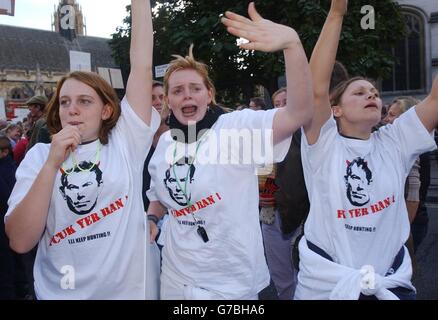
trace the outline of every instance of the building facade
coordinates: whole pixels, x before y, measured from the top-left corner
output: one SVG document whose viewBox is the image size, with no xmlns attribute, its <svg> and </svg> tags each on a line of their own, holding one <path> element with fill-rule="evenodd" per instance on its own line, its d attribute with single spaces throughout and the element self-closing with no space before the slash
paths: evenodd
<svg viewBox="0 0 438 320">
<path fill-rule="evenodd" d="M 401 5 L 403 14 L 406 22 L 407 32 L 405 37 L 392 51 L 397 61 L 393 69 L 393 74 L 391 78 L 382 82 L 382 91 L 384 99 L 388 102 L 397 96 L 414 96 L 421 99 L 425 97 L 430 90 L 433 80 L 438 74 L 438 1 L 434 0 L 398 0 L 397 2 Z"/>
<path fill-rule="evenodd" d="M 111 55 L 111 50 L 108 43 L 109 39 L 85 36 L 85 26 L 81 9 L 74 0 L 60 0 L 59 4 L 54 13 L 53 24 L 55 31 L 49 31 L 26 28 L 4 25 L 0 25 L 0 97 L 5 106 L 7 119 L 13 119 L 15 115 L 15 108 L 24 106 L 25 101 L 36 94 L 42 94 L 50 97 L 55 90 L 58 80 L 72 70 L 72 53 L 84 54 L 89 58 L 88 71 L 110 74 L 109 69 L 113 74 L 119 69 Z M 72 23 L 74 20 L 74 26 L 69 28 L 62 28 L 62 22 Z M 66 14 L 74 17 L 74 19 L 64 18 Z"/>
</svg>

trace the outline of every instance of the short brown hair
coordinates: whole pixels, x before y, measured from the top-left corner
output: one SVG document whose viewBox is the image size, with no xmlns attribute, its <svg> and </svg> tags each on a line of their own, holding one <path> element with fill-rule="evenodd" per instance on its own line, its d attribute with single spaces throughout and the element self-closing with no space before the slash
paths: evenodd
<svg viewBox="0 0 438 320">
<path fill-rule="evenodd" d="M 108 142 L 109 133 L 116 124 L 120 116 L 121 111 L 117 95 L 113 88 L 109 85 L 107 81 L 95 73 L 79 71 L 75 71 L 65 76 L 58 82 L 56 92 L 52 97 L 47 107 L 47 125 L 49 132 L 53 135 L 60 131 L 62 127 L 59 115 L 59 101 L 61 88 L 67 79 L 74 79 L 87 85 L 94 89 L 102 101 L 104 105 L 108 104 L 113 112 L 108 119 L 102 121 L 101 127 L 99 131 L 99 138 L 102 144 L 107 144 Z"/>
<path fill-rule="evenodd" d="M 340 82 L 332 91 L 330 94 L 330 102 L 331 106 L 335 106 L 340 105 L 342 97 L 349 85 L 356 81 L 358 81 L 362 80 L 370 82 L 372 85 L 376 87 L 375 83 L 373 80 L 363 77 L 358 76 L 360 77 L 354 77 L 349 79 L 345 81 Z"/>
<path fill-rule="evenodd" d="M 393 101 L 390 106 L 396 104 L 399 106 L 402 113 L 406 112 L 407 110 L 416 105 L 421 102 L 420 101 L 420 100 L 410 96 L 399 96 L 401 97 L 396 97 Z"/>
<path fill-rule="evenodd" d="M 214 85 L 208 74 L 208 69 L 207 65 L 201 62 L 195 60 L 193 53 L 193 44 L 191 44 L 189 48 L 189 52 L 188 56 L 183 57 L 179 55 L 171 55 L 176 58 L 170 62 L 170 65 L 165 74 L 163 79 L 164 87 L 164 92 L 166 96 L 168 96 L 169 86 L 169 79 L 172 73 L 176 71 L 187 69 L 191 69 L 195 71 L 203 78 L 204 84 L 211 92 L 212 100 L 211 104 L 215 107 L 216 103 L 215 97 L 216 91 Z M 163 109 L 168 110 L 169 108 L 166 100 L 165 99 Z"/>
<path fill-rule="evenodd" d="M 161 81 L 153 80 L 152 87 L 152 88 L 159 87 L 163 87 L 163 83 Z"/>
<path fill-rule="evenodd" d="M 346 81 L 349 79 L 349 74 L 346 68 L 341 62 L 337 61 L 336 61 L 334 65 L 333 70 L 331 76 L 329 92 L 330 92 L 340 84 L 341 82 Z"/>
<path fill-rule="evenodd" d="M 252 97 L 251 99 L 250 97 L 250 102 L 254 102 L 255 106 L 261 109 L 261 110 L 265 110 L 266 108 L 266 104 L 264 98 L 260 97 Z"/>
</svg>

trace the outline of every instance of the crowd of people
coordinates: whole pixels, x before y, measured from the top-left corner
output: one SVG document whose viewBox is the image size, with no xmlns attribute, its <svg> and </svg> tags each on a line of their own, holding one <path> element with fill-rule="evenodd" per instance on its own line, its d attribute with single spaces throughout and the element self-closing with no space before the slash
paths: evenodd
<svg viewBox="0 0 438 320">
<path fill-rule="evenodd" d="M 1 228 L 0 233 L 0 299 L 17 299 L 27 295 L 35 299 L 166 299 L 179 300 L 212 299 L 257 300 L 260 292 L 272 282 L 280 300 L 305 299 L 416 299 L 416 291 L 411 281 L 415 263 L 414 253 L 424 235 L 424 230 L 413 225 L 425 215 L 424 202 L 428 184 L 428 153 L 436 148 L 432 133 L 438 125 L 438 77 L 428 97 L 421 101 L 406 97 L 397 98 L 385 109 L 377 87 L 371 79 L 350 76 L 336 57 L 348 0 L 333 0 L 326 20 L 309 62 L 297 32 L 290 27 L 264 19 L 250 2 L 247 17 L 227 11 L 221 19 L 229 34 L 249 40 L 240 44 L 241 49 L 268 52 L 283 51 L 287 86 L 273 93 L 270 101 L 262 97 L 252 97 L 247 105 L 231 110 L 216 103 L 216 91 L 205 64 L 195 59 L 192 45 L 186 56 L 175 55 L 161 82 L 152 79 L 153 34 L 150 1 L 132 0 L 131 68 L 125 94 L 121 101 L 108 83 L 96 74 L 88 72 L 72 72 L 60 80 L 53 97 L 36 96 L 27 101 L 30 116 L 21 124 L 7 124 L 0 139 Z"/>
</svg>

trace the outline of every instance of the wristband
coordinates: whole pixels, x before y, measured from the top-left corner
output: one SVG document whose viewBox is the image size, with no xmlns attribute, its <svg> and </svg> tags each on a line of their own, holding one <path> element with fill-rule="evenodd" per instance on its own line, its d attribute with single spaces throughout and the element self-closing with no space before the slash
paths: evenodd
<svg viewBox="0 0 438 320">
<path fill-rule="evenodd" d="M 148 220 L 151 221 L 153 221 L 157 226 L 158 221 L 160 220 L 157 216 L 152 214 L 148 214 L 147 217 Z"/>
</svg>

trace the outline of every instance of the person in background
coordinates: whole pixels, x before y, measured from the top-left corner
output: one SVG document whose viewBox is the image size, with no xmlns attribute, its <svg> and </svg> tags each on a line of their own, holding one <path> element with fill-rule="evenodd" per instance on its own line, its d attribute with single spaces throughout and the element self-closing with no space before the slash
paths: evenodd
<svg viewBox="0 0 438 320">
<path fill-rule="evenodd" d="M 26 103 L 30 112 L 29 111 L 28 119 L 32 128 L 38 119 L 39 119 L 44 115 L 44 111 L 48 101 L 47 97 L 46 97 L 42 95 L 36 95 L 29 99 Z"/>
<path fill-rule="evenodd" d="M 26 150 L 27 153 L 36 143 L 50 143 L 50 136 L 48 131 L 46 118 L 45 115 L 45 111 L 48 100 L 45 96 L 34 96 L 26 102 L 30 109 L 33 121 L 33 125 L 31 129 L 31 135 Z"/>
<path fill-rule="evenodd" d="M 429 189 L 431 177 L 431 165 L 430 160 L 432 151 L 421 155 L 420 156 L 420 186 L 419 197 L 420 201 L 417 212 L 414 219 L 411 224 L 411 231 L 413 240 L 414 252 L 415 254 L 417 252 L 418 248 L 427 234 L 428 230 L 429 221 L 428 210 L 426 203 L 427 198 L 427 194 Z"/>
<path fill-rule="evenodd" d="M 7 199 L 9 198 L 15 183 L 15 176 L 16 166 L 12 157 L 12 150 L 10 140 L 4 136 L 0 136 L 0 221 L 0 300 L 10 300 L 20 298 L 16 288 L 17 269 L 17 258 L 15 253 L 9 248 L 9 240 L 5 232 L 4 217 L 8 209 Z"/>
<path fill-rule="evenodd" d="M 289 229 L 287 233 L 283 233 L 284 226 L 283 221 L 284 216 L 281 215 L 276 202 L 276 197 L 280 192 L 276 182 L 277 174 L 277 165 L 262 168 L 271 172 L 267 175 L 259 174 L 259 195 L 260 217 L 265 254 L 270 275 L 276 289 L 277 295 L 280 300 L 292 300 L 294 294 L 296 283 L 296 272 L 292 264 L 291 247 L 291 241 L 294 231 Z M 281 88 L 272 95 L 272 101 L 275 108 L 284 108 L 287 104 L 287 88 Z M 283 194 L 290 194 L 296 190 L 283 190 Z M 299 179 L 296 175 L 292 179 Z M 291 146 L 295 143 L 292 141 Z M 293 166 L 290 162 L 288 165 Z"/>
<path fill-rule="evenodd" d="M 14 149 L 13 148 L 13 153 L 14 161 L 16 162 L 17 166 L 20 164 L 24 157 L 26 152 L 26 148 L 29 142 L 30 132 L 30 130 L 26 130 L 28 128 L 26 128 L 22 137 L 21 138 L 17 143 Z M 25 122 L 24 127 L 28 126 Z"/>
<path fill-rule="evenodd" d="M 8 121 L 4 119 L 0 119 L 0 135 L 1 135 L 3 130 L 8 126 Z"/>
<path fill-rule="evenodd" d="M 250 99 L 249 108 L 250 109 L 255 111 L 264 110 L 265 110 L 266 106 L 266 104 L 263 98 L 261 97 L 254 97 Z"/>
<path fill-rule="evenodd" d="M 410 225 L 412 225 L 418 211 L 420 202 L 420 189 L 421 185 L 420 176 L 420 155 L 416 160 L 409 173 L 405 185 L 405 192 L 406 206 L 408 213 Z M 394 100 L 389 107 L 387 114 L 383 120 L 385 124 L 393 124 L 395 120 L 412 107 L 421 102 L 413 97 L 399 97 L 394 99 Z M 417 265 L 415 254 L 414 243 L 412 234 L 411 232 L 406 245 L 409 251 L 411 257 L 414 277 L 416 275 Z"/>
<path fill-rule="evenodd" d="M 152 145 L 144 163 L 143 173 L 143 177 L 142 194 L 145 213 L 148 210 L 150 201 L 147 196 L 147 191 L 149 190 L 150 186 L 151 177 L 148 170 L 149 163 L 151 159 L 161 135 L 169 129 L 168 125 L 167 125 L 165 120 L 168 116 L 169 112 L 168 108 L 163 108 L 164 102 L 164 96 L 163 83 L 159 81 L 154 81 L 152 88 L 152 106 L 159 112 L 161 117 L 161 121 L 160 126 L 154 136 Z M 163 245 L 163 241 L 164 233 L 168 217 L 167 213 L 163 218 L 159 220 L 157 225 L 159 229 L 159 232 L 156 237 L 156 241 L 161 251 Z"/>
<path fill-rule="evenodd" d="M 21 138 L 22 134 L 22 129 L 20 125 L 15 123 L 10 123 L 4 130 L 6 137 L 8 137 L 9 140 L 11 144 L 12 149 L 14 149 L 16 145 Z"/>
<path fill-rule="evenodd" d="M 405 189 L 406 205 L 408 212 L 410 224 L 414 220 L 418 209 L 420 199 L 419 198 L 419 193 L 421 184 L 420 179 L 420 158 L 418 157 L 410 171 L 408 176 L 406 180 Z M 387 124 L 393 124 L 395 120 L 412 107 L 420 103 L 420 101 L 412 97 L 399 97 L 394 99 L 388 109 L 386 117 L 382 120 Z"/>
<path fill-rule="evenodd" d="M 163 86 L 162 82 L 157 81 L 153 81 L 152 90 L 152 105 L 158 112 L 161 116 L 161 123 L 159 128 L 154 136 L 153 142 L 148 154 L 144 163 L 143 176 L 143 182 L 142 193 L 144 205 L 144 210 L 147 211 L 149 204 L 149 200 L 147 197 L 146 193 L 149 188 L 150 184 L 150 176 L 148 170 L 148 165 L 151 158 L 154 152 L 160 136 L 161 134 L 169 129 L 164 120 L 166 119 L 165 111 L 163 111 L 163 103 L 164 95 Z"/>
</svg>

